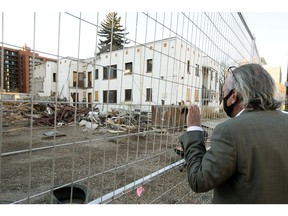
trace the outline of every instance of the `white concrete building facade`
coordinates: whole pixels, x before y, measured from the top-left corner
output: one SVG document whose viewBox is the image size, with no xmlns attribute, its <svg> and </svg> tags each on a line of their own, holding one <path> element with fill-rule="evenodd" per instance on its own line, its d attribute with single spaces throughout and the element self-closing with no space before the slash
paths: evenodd
<svg viewBox="0 0 288 216">
<path fill-rule="evenodd" d="M 34 92 L 41 96 L 48 96 L 55 93 L 61 99 L 66 98 L 69 102 L 77 101 L 81 104 L 87 106 L 96 106 L 101 110 L 110 110 L 114 108 L 119 108 L 146 111 L 151 111 L 151 105 L 175 105 L 183 100 L 190 103 L 198 103 L 200 106 L 205 105 L 219 109 L 219 82 L 220 66 L 217 62 L 201 52 L 196 48 L 176 37 L 160 40 L 142 45 L 138 45 L 107 53 L 101 54 L 94 58 L 80 60 L 69 58 L 60 59 L 57 63 L 49 62 L 35 68 L 35 72 L 34 79 L 37 84 Z M 43 85 L 39 84 L 43 81 Z"/>
</svg>

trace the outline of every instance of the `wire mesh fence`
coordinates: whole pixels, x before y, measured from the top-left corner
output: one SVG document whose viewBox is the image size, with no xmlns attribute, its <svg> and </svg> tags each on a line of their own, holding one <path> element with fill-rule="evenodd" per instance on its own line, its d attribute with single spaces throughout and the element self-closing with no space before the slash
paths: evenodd
<svg viewBox="0 0 288 216">
<path fill-rule="evenodd" d="M 249 62 L 259 62 L 259 56 L 254 39 L 241 13 L 206 13 L 202 12 L 180 13 L 111 13 L 109 18 L 108 13 L 28 13 L 21 15 L 23 19 L 15 21 L 13 14 L 4 12 L 1 17 L 1 63 L 0 164 L 0 203 L 149 203 L 154 204 L 211 203 L 212 191 L 197 195 L 190 189 L 186 179 L 185 161 L 175 151 L 179 137 L 185 130 L 185 107 L 190 103 L 196 103 L 201 107 L 203 128 L 208 132 L 207 148 L 209 148 L 209 138 L 215 126 L 226 119 L 221 107 L 222 87 L 227 69 L 231 65 L 235 66 Z M 15 38 L 15 29 L 20 33 Z"/>
</svg>

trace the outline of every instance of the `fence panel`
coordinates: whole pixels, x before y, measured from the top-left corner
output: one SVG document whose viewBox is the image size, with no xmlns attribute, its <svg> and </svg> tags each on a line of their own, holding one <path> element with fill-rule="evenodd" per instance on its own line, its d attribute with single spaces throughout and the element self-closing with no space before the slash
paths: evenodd
<svg viewBox="0 0 288 216">
<path fill-rule="evenodd" d="M 229 66 L 259 61 L 256 45 L 241 13 L 192 12 L 188 13 L 117 13 L 116 18 L 107 21 L 106 38 L 100 36 L 105 32 L 104 25 L 107 14 L 98 12 L 92 13 L 24 13 L 15 23 L 14 14 L 4 12 L 1 18 L 1 61 L 0 166 L 0 202 L 5 203 L 162 203 L 170 204 L 185 203 L 207 203 L 211 202 L 212 192 L 196 194 L 189 188 L 184 160 L 174 152 L 178 142 L 178 137 L 186 130 L 184 107 L 191 103 L 196 103 L 201 107 L 203 128 L 208 132 L 207 148 L 209 148 L 209 138 L 215 126 L 226 119 L 221 107 L 221 94 L 226 71 Z M 107 46 L 100 46 L 99 42 L 107 39 Z M 120 38 L 128 44 L 115 43 Z M 120 26 L 111 29 L 115 23 Z"/>
</svg>

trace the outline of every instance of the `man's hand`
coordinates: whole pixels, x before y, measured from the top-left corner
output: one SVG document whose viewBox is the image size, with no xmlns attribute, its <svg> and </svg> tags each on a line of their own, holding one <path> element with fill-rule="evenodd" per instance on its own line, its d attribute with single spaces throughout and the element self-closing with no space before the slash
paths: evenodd
<svg viewBox="0 0 288 216">
<path fill-rule="evenodd" d="M 201 117 L 199 107 L 195 104 L 191 105 L 189 105 L 188 108 L 187 122 L 187 127 L 193 126 L 197 126 L 201 127 Z"/>
</svg>

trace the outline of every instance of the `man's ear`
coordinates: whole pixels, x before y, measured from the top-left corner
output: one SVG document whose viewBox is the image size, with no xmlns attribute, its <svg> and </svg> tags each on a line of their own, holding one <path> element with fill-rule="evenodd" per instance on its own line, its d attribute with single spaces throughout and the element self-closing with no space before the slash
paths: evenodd
<svg viewBox="0 0 288 216">
<path fill-rule="evenodd" d="M 232 94 L 232 102 L 233 104 L 237 102 L 238 98 L 238 95 L 236 91 L 234 90 Z"/>
</svg>

